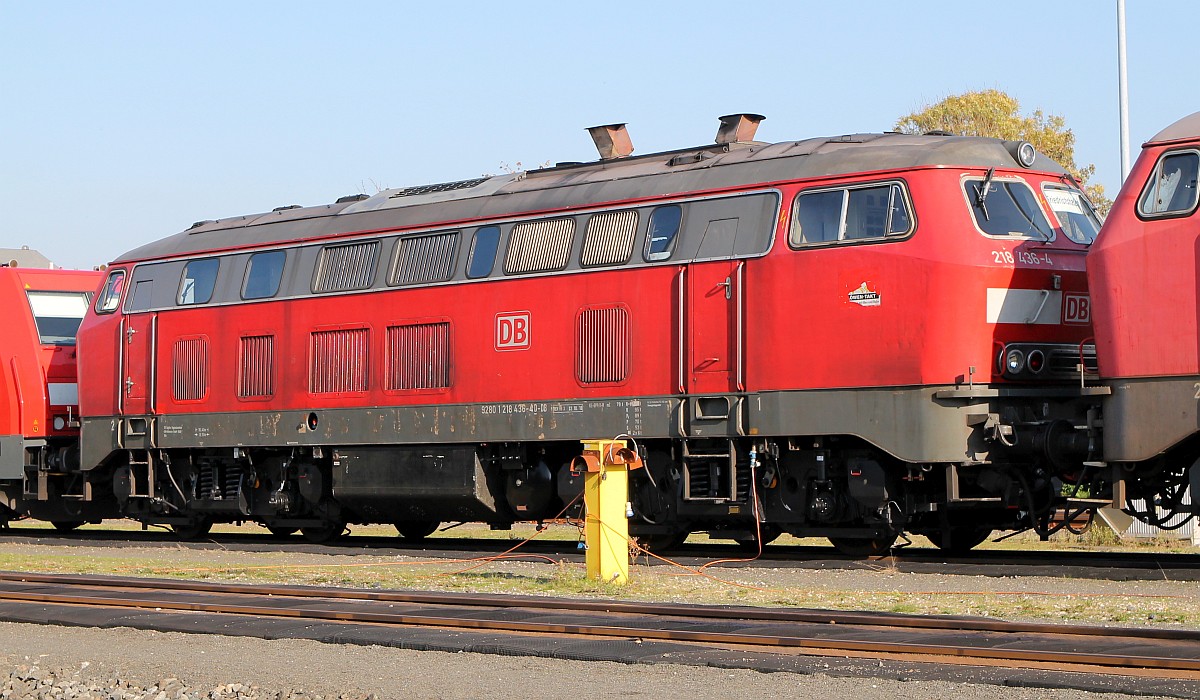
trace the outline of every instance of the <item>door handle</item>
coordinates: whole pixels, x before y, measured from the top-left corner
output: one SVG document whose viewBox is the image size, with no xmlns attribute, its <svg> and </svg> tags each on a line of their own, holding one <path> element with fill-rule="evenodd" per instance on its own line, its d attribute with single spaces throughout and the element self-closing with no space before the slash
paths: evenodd
<svg viewBox="0 0 1200 700">
<path fill-rule="evenodd" d="M 723 282 L 719 282 L 717 286 L 723 286 L 725 289 L 725 298 L 729 301 L 732 297 L 732 277 L 727 277 Z"/>
</svg>

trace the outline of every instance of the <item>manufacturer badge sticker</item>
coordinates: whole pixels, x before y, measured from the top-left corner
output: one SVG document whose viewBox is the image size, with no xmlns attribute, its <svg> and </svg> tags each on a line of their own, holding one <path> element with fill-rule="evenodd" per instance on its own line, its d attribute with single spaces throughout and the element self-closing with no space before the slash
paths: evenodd
<svg viewBox="0 0 1200 700">
<path fill-rule="evenodd" d="M 848 297 L 848 301 L 864 307 L 873 307 L 881 305 L 881 296 L 878 292 L 871 289 L 868 282 L 863 282 L 858 288 L 849 292 Z"/>
</svg>

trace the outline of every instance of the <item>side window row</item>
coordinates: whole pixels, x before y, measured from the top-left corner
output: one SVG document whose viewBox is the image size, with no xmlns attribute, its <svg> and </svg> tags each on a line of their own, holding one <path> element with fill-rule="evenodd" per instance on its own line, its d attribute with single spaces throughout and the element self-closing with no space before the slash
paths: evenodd
<svg viewBox="0 0 1200 700">
<path fill-rule="evenodd" d="M 504 274 L 513 275 L 562 270 L 568 265 L 576 228 L 574 216 L 513 224 L 503 262 Z M 388 285 L 395 286 L 444 281 L 453 276 L 461 231 L 452 231 L 401 237 L 397 242 L 388 275 Z M 380 239 L 322 246 L 317 256 L 311 289 L 316 293 L 360 290 L 372 286 L 382 244 Z M 626 264 L 631 260 L 639 222 L 638 209 L 595 213 L 587 219 L 580 264 L 585 267 Z M 244 301 L 274 297 L 281 287 L 288 251 L 276 250 L 250 254 L 240 295 Z M 220 258 L 193 259 L 184 265 L 174 303 L 183 306 L 209 303 L 216 289 Z M 683 220 L 682 206 L 673 204 L 656 207 L 650 213 L 644 257 L 648 262 L 669 259 Z M 468 280 L 491 276 L 500 250 L 501 227 L 492 225 L 477 228 L 471 240 L 466 272 Z M 118 269 L 111 274 L 95 306 L 98 313 L 112 312 L 119 306 L 126 274 Z M 151 299 L 134 299 L 137 309 L 150 308 Z"/>
</svg>

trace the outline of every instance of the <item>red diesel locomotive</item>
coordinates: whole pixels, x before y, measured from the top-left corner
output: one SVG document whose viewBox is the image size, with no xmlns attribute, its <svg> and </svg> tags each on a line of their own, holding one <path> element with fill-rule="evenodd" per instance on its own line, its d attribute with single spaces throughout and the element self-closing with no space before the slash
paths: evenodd
<svg viewBox="0 0 1200 700">
<path fill-rule="evenodd" d="M 1178 527 L 1197 511 L 1200 491 L 1200 470 L 1193 467 L 1200 459 L 1200 272 L 1200 218 L 1197 214 L 1198 196 L 1197 175 L 1200 170 L 1200 112 L 1172 124 L 1146 143 L 1131 171 L 1088 258 L 1090 284 L 1093 289 L 1099 369 L 1113 393 L 1104 406 L 1104 459 L 1124 468 L 1130 505 L 1141 508 L 1134 515 L 1161 527 Z M 1190 484 L 1192 497 L 1190 503 L 1184 499 Z"/>
<path fill-rule="evenodd" d="M 195 536 L 217 521 L 257 521 L 274 530 L 326 541 L 354 522 L 392 522 L 405 537 L 422 537 L 444 521 L 483 521 L 497 526 L 552 517 L 571 505 L 583 482 L 570 466 L 583 438 L 634 437 L 647 465 L 630 481 L 631 530 L 645 542 L 664 546 L 696 530 L 750 543 L 783 532 L 827 537 L 849 552 L 879 552 L 903 530 L 925 534 L 945 548 L 969 549 L 994 529 L 1047 528 L 1055 511 L 1110 503 L 1114 474 L 1097 466 L 1096 388 L 1084 256 L 1099 226 L 1095 214 L 1069 175 L 1026 143 L 940 135 L 867 134 L 770 144 L 752 141 L 756 115 L 725 117 L 715 145 L 635 157 L 622 125 L 594 128 L 600 161 L 345 198 L 333 204 L 200 223 L 115 260 L 80 330 L 81 457 L 76 468 L 26 487 L 28 499 L 62 492 L 78 503 L 110 500 L 121 514 Z"/>
<path fill-rule="evenodd" d="M 70 498 L 85 495 L 86 482 L 78 467 L 79 406 L 77 382 L 76 332 L 102 276 L 102 273 L 0 266 L 0 313 L 5 331 L 0 336 L 0 525 L 22 514 L 53 521 L 59 529 L 70 529 L 84 520 L 103 517 L 109 512 L 104 499 Z"/>
</svg>

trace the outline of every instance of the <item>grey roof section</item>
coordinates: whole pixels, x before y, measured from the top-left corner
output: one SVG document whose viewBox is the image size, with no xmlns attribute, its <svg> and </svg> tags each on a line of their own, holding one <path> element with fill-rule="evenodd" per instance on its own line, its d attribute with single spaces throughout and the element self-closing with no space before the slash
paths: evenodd
<svg viewBox="0 0 1200 700">
<path fill-rule="evenodd" d="M 1145 145 L 1149 145 L 1186 139 L 1194 139 L 1200 137 L 1200 112 L 1196 112 L 1175 122 L 1161 131 L 1148 141 Z"/>
<path fill-rule="evenodd" d="M 53 263 L 41 253 L 26 246 L 23 246 L 19 249 L 0 248 L 0 266 L 49 269 L 55 268 Z"/>
<path fill-rule="evenodd" d="M 408 196 L 401 190 L 387 190 L 360 201 L 287 210 L 199 223 L 190 229 L 130 251 L 114 261 L 121 263 L 367 232 L 423 227 L 452 228 L 465 221 L 527 217 L 541 213 L 590 205 L 852 173 L 906 170 L 925 167 L 1003 168 L 1023 170 L 1013 158 L 1014 143 L 988 138 L 885 133 L 852 135 L 770 144 L 756 142 L 709 146 L 497 176 L 472 185 Z M 1039 153 L 1032 169 L 1063 174 L 1063 168 Z"/>
</svg>

